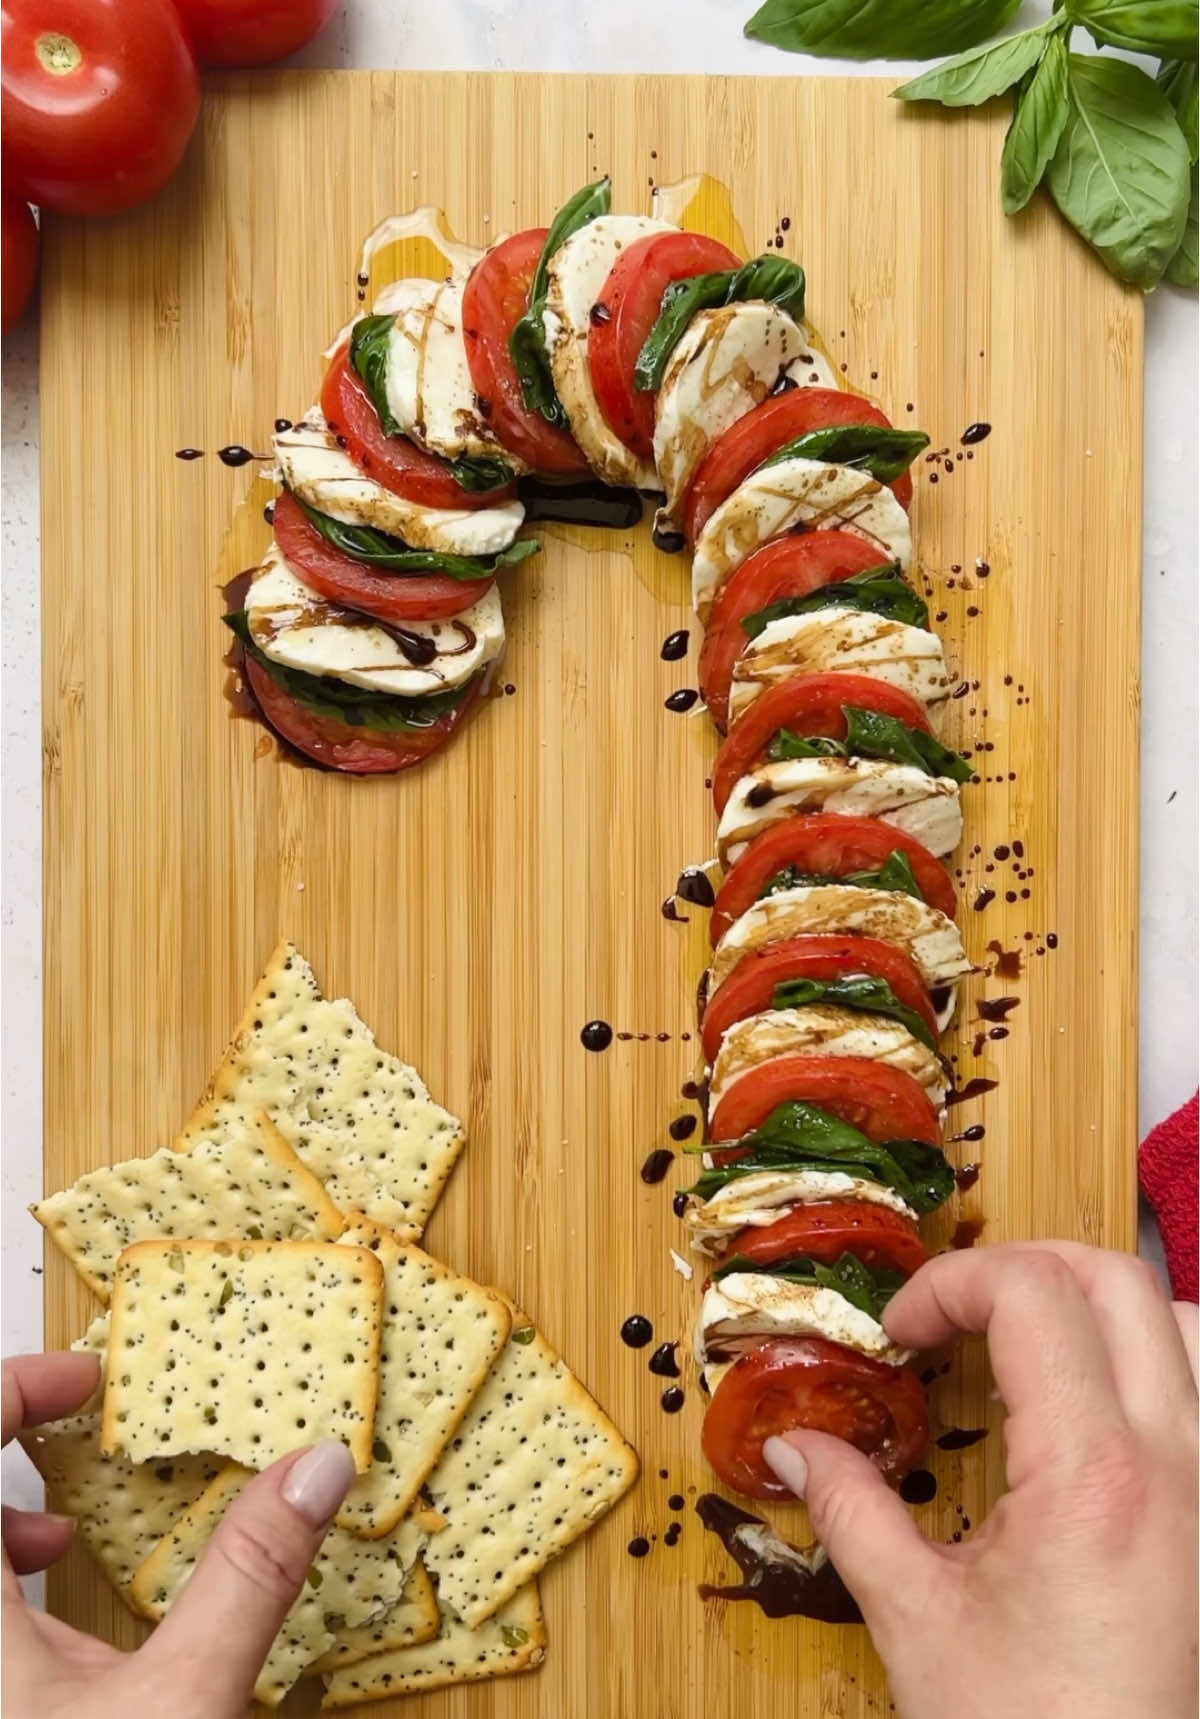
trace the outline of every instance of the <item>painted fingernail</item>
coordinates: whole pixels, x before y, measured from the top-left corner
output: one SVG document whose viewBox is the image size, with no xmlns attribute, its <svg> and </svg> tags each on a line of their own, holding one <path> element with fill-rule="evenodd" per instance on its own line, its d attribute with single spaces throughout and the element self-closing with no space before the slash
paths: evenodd
<svg viewBox="0 0 1200 1719">
<path fill-rule="evenodd" d="M 344 1498 L 355 1475 L 354 1462 L 346 1446 L 338 1440 L 330 1439 L 316 1444 L 299 1458 L 287 1473 L 281 1488 L 281 1497 L 314 1528 L 325 1526 Z"/>
<path fill-rule="evenodd" d="M 801 1454 L 782 1437 L 774 1436 L 764 1441 L 763 1456 L 776 1477 L 799 1498 L 804 1498 L 808 1475 L 807 1464 Z"/>
</svg>

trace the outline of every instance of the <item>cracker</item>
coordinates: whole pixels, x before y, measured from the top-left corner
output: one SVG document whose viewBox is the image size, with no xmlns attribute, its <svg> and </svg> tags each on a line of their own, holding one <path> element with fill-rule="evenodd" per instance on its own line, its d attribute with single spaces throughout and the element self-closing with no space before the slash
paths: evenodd
<svg viewBox="0 0 1200 1719">
<path fill-rule="evenodd" d="M 100 1362 L 100 1374 L 96 1389 L 77 1411 L 77 1415 L 99 1414 L 102 1408 L 105 1385 L 110 1322 L 110 1315 L 106 1310 L 92 1321 L 83 1335 L 72 1342 L 71 1351 L 93 1353 Z"/>
<path fill-rule="evenodd" d="M 426 1563 L 439 1586 L 439 1601 L 470 1628 L 477 1628 L 557 1555 L 595 1523 L 631 1486 L 639 1473 L 636 1454 L 563 1361 L 520 1313 L 512 1308 L 513 1334 L 444 1455 L 425 1483 L 430 1502 L 447 1524 L 431 1541 Z"/>
<path fill-rule="evenodd" d="M 410 1572 L 399 1601 L 376 1622 L 337 1630 L 334 1646 L 306 1669 L 308 1673 L 321 1674 L 346 1667 L 373 1656 L 421 1644 L 438 1635 L 440 1618 L 435 1589 L 422 1561 L 418 1559 Z"/>
<path fill-rule="evenodd" d="M 359 1213 L 405 1240 L 417 1240 L 466 1140 L 462 1124 L 433 1101 L 417 1072 L 381 1049 L 348 1000 L 324 1000 L 309 966 L 289 943 L 277 947 L 211 1084 L 209 1096 L 219 1109 L 230 1102 L 266 1110 L 342 1212 Z M 191 1147 L 191 1131 L 186 1128 L 178 1146 Z"/>
<path fill-rule="evenodd" d="M 293 1604 L 265 1662 L 254 1692 L 257 1700 L 274 1707 L 313 1662 L 334 1647 L 338 1628 L 355 1628 L 378 1620 L 398 1603 L 426 1538 L 416 1522 L 407 1520 L 385 1539 L 367 1542 L 333 1526 L 316 1555 L 306 1583 Z M 236 1464 L 227 1464 L 137 1570 L 130 1588 L 131 1599 L 142 1615 L 156 1620 L 164 1617 L 190 1575 L 224 1513 L 252 1475 Z"/>
<path fill-rule="evenodd" d="M 360 1474 L 369 1467 L 378 1384 L 383 1269 L 371 1251 L 320 1242 L 139 1242 L 121 1255 L 115 1277 L 102 1429 L 103 1451 L 141 1461 L 188 1451 L 212 1451 L 259 1469 L 296 1448 L 329 1436 L 346 1442 Z"/>
<path fill-rule="evenodd" d="M 337 1239 L 345 1222 L 320 1182 L 264 1114 L 230 1111 L 223 1126 L 213 1127 L 208 1105 L 189 1124 L 196 1144 L 184 1154 L 165 1147 L 152 1155 L 88 1173 L 68 1189 L 49 1197 L 30 1210 L 91 1289 L 107 1303 L 118 1258 L 124 1249 L 137 1241 L 167 1237 L 203 1239 Z"/>
<path fill-rule="evenodd" d="M 395 1695 L 402 1695 L 534 1669 L 545 1657 L 547 1635 L 536 1582 L 529 1582 L 492 1618 L 473 1631 L 444 1610 L 439 1635 L 423 1645 L 375 1656 L 326 1676 L 323 1709 L 334 1709 Z"/>
<path fill-rule="evenodd" d="M 400 1244 L 394 1236 L 359 1223 L 346 1231 L 341 1243 L 374 1250 L 384 1270 L 384 1321 L 380 1357 L 380 1382 L 372 1440 L 372 1467 L 355 1482 L 336 1520 L 344 1527 L 370 1538 L 389 1531 L 410 1508 L 422 1484 L 453 1435 L 505 1343 L 512 1319 L 504 1298 L 449 1269 L 412 1244 Z"/>
</svg>

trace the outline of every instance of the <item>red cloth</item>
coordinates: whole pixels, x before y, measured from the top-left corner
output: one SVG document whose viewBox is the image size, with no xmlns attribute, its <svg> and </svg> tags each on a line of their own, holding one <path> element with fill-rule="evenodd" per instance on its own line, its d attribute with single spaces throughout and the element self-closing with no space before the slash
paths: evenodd
<svg viewBox="0 0 1200 1719">
<path fill-rule="evenodd" d="M 1143 1193 L 1155 1211 L 1163 1241 L 1168 1272 L 1175 1298 L 1196 1302 L 1198 1297 L 1198 1135 L 1200 1131 L 1200 1092 L 1150 1132 L 1139 1150 L 1139 1179 Z"/>
</svg>

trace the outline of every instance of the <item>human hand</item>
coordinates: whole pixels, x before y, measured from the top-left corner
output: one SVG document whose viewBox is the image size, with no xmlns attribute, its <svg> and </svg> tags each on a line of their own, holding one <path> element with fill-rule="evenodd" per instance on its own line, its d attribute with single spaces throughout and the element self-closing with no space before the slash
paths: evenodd
<svg viewBox="0 0 1200 1719">
<path fill-rule="evenodd" d="M 767 1442 L 765 1454 L 777 1476 L 807 1501 L 815 1533 L 858 1603 L 889 1675 L 899 1719 L 1125 1719 L 1195 1719 L 1197 1665 L 1197 1445 L 1196 1308 L 1172 1307 L 1150 1269 L 1132 1257 L 1062 1242 L 998 1247 L 940 1255 L 920 1270 L 891 1302 L 882 1320 L 894 1342 L 917 1349 L 935 1347 L 959 1332 L 986 1333 L 993 1374 L 1006 1410 L 1007 1491 L 977 1531 L 958 1545 L 931 1544 L 865 1456 L 824 1434 L 797 1431 Z"/>
<path fill-rule="evenodd" d="M 13 1719 L 128 1719 L 128 1714 L 171 1714 L 173 1719 L 242 1719 L 265 1655 L 304 1580 L 332 1518 L 353 1479 L 353 1461 L 341 1442 L 328 1440 L 285 1457 L 251 1481 L 230 1508 L 168 1617 L 138 1651 L 126 1654 L 27 1605 L 16 1576 L 46 1567 L 68 1548 L 74 1527 L 69 1519 L 5 1509 L 3 1515 L 3 1712 Z M 94 1356 L 65 1352 L 3 1362 L 3 1444 L 17 1432 L 74 1411 L 89 1397 L 100 1380 Z"/>
</svg>

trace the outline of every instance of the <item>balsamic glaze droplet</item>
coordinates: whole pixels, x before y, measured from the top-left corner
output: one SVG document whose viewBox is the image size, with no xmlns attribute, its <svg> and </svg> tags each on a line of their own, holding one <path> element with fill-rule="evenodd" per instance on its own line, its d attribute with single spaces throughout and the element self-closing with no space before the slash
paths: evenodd
<svg viewBox="0 0 1200 1719">
<path fill-rule="evenodd" d="M 715 901 L 715 893 L 711 882 L 703 868 L 694 866 L 684 868 L 679 876 L 675 891 L 677 897 L 692 904 L 705 908 L 711 908 Z"/>
<path fill-rule="evenodd" d="M 292 421 L 284 417 L 279 417 L 274 422 L 274 429 L 276 433 L 281 433 L 285 432 L 293 427 Z"/>
<path fill-rule="evenodd" d="M 685 1395 L 682 1389 L 673 1385 L 663 1392 L 661 1399 L 661 1405 L 664 1411 L 669 1414 L 678 1413 L 684 1405 Z"/>
<path fill-rule="evenodd" d="M 983 1124 L 975 1124 L 960 1133 L 951 1136 L 952 1141 L 976 1142 L 984 1138 L 987 1130 Z"/>
<path fill-rule="evenodd" d="M 996 998 L 986 998 L 978 1001 L 979 1016 L 986 1021 L 1003 1023 L 1010 1012 L 1018 1006 L 1021 999 L 1015 995 Z"/>
<path fill-rule="evenodd" d="M 671 694 L 664 700 L 664 704 L 667 709 L 675 713 L 684 713 L 691 709 L 698 700 L 699 694 L 696 689 L 688 688 L 680 688 Z"/>
<path fill-rule="evenodd" d="M 661 1182 L 674 1158 L 675 1154 L 667 1148 L 660 1148 L 651 1152 L 644 1161 L 640 1173 L 641 1178 L 644 1183 L 651 1185 Z"/>
<path fill-rule="evenodd" d="M 264 520 L 269 524 L 273 524 L 275 509 L 275 502 L 271 501 L 264 506 L 263 513 Z"/>
<path fill-rule="evenodd" d="M 989 888 L 985 888 L 979 891 L 973 903 L 974 910 L 978 912 L 986 908 L 995 897 L 995 891 Z"/>
<path fill-rule="evenodd" d="M 671 895 L 664 899 L 660 909 L 663 919 L 684 924 L 689 923 L 688 917 L 680 914 L 677 908 L 675 895 Z"/>
<path fill-rule="evenodd" d="M 672 1198 L 672 1209 L 675 1217 L 682 1217 L 688 1208 L 688 1194 L 683 1190 L 678 1190 Z"/>
<path fill-rule="evenodd" d="M 960 1192 L 966 1192 L 977 1183 L 981 1172 L 981 1165 L 977 1163 L 971 1163 L 956 1168 L 954 1172 L 956 1185 Z"/>
<path fill-rule="evenodd" d="M 229 444 L 217 450 L 217 456 L 226 467 L 239 467 L 257 458 L 263 459 L 269 457 L 264 455 L 257 455 L 247 448 L 238 444 Z"/>
<path fill-rule="evenodd" d="M 668 635 L 661 646 L 660 655 L 663 661 L 675 661 L 684 658 L 687 653 L 689 638 L 689 633 L 687 629 L 680 629 Z"/>
<path fill-rule="evenodd" d="M 389 624 L 386 629 L 408 661 L 418 666 L 423 666 L 433 661 L 438 654 L 435 640 L 425 635 L 416 633 L 404 628 Z"/>
<path fill-rule="evenodd" d="M 758 783 L 746 794 L 746 802 L 749 807 L 757 809 L 767 805 L 775 796 L 776 789 L 767 783 Z"/>
<path fill-rule="evenodd" d="M 191 447 L 187 447 L 176 450 L 175 457 L 181 461 L 190 462 L 203 457 L 203 450 Z"/>
<path fill-rule="evenodd" d="M 612 314 L 610 307 L 602 302 L 596 302 L 589 310 L 589 321 L 594 326 L 602 326 L 611 322 Z"/>
<path fill-rule="evenodd" d="M 677 1543 L 682 1530 L 682 1525 L 677 1522 L 672 1522 L 669 1526 L 664 1535 L 664 1545 L 670 1547 L 674 1547 Z"/>
<path fill-rule="evenodd" d="M 991 424 L 986 422 L 976 422 L 968 426 L 962 433 L 960 437 L 961 444 L 967 445 L 977 444 L 987 438 L 992 430 Z"/>
<path fill-rule="evenodd" d="M 690 1137 L 695 1131 L 697 1124 L 697 1118 L 689 1113 L 675 1118 L 669 1126 L 668 1131 L 671 1138 L 677 1141 L 681 1141 Z"/>
<path fill-rule="evenodd" d="M 637 1536 L 628 1543 L 627 1550 L 629 1555 L 636 1558 L 646 1557 L 650 1550 L 650 1542 L 645 1536 Z"/>
<path fill-rule="evenodd" d="M 938 1447 L 944 1450 L 958 1450 L 968 1448 L 983 1440 L 987 1436 L 988 1428 L 966 1429 L 954 1428 L 939 1436 L 936 1441 Z"/>
<path fill-rule="evenodd" d="M 680 1378 L 681 1371 L 675 1352 L 679 1345 L 675 1340 L 659 1345 L 653 1353 L 648 1364 L 650 1372 L 658 1376 L 670 1378 Z M 677 1504 L 671 1508 L 680 1508 Z"/>
<path fill-rule="evenodd" d="M 972 1100 L 996 1089 L 999 1083 L 996 1079 L 977 1077 L 968 1081 L 965 1086 L 950 1091 L 945 1100 L 947 1107 Z"/>
<path fill-rule="evenodd" d="M 861 1612 L 830 1562 L 817 1560 L 818 1548 L 814 1546 L 801 1550 L 783 1543 L 773 1559 L 768 1546 L 774 1535 L 747 1537 L 745 1527 L 766 1528 L 764 1521 L 715 1494 L 703 1494 L 694 1506 L 705 1528 L 716 1533 L 746 1579 L 737 1586 L 701 1585 L 700 1597 L 755 1601 L 768 1617 L 806 1616 L 830 1623 L 860 1623 Z M 805 1568 L 800 1559 L 811 1561 L 813 1568 Z"/>
<path fill-rule="evenodd" d="M 686 543 L 686 539 L 683 533 L 655 526 L 652 533 L 652 540 L 656 549 L 665 554 L 676 554 L 683 550 Z"/>
<path fill-rule="evenodd" d="M 640 522 L 643 514 L 643 501 L 636 490 L 612 488 L 593 480 L 567 484 L 556 484 L 525 478 L 518 485 L 519 496 L 523 503 L 527 522 L 541 521 L 569 523 L 616 529 L 628 529 Z"/>
<path fill-rule="evenodd" d="M 682 1494 L 675 1493 L 669 1496 L 667 1500 L 668 1508 L 673 1511 L 681 1511 L 685 1506 L 685 1500 Z"/>
<path fill-rule="evenodd" d="M 643 1315 L 635 1314 L 628 1317 L 620 1327 L 620 1335 L 622 1340 L 628 1347 L 638 1349 L 645 1347 L 653 1338 L 653 1328 L 650 1320 Z"/>
<path fill-rule="evenodd" d="M 590 1021 L 581 1029 L 580 1040 L 586 1050 L 600 1053 L 608 1048 L 613 1038 L 613 1028 L 605 1021 L 599 1019 Z"/>
<path fill-rule="evenodd" d="M 916 1469 L 904 1478 L 899 1487 L 900 1496 L 909 1505 L 920 1505 L 930 1502 L 937 1494 L 937 1481 L 932 1473 L 923 1469 Z"/>
</svg>

